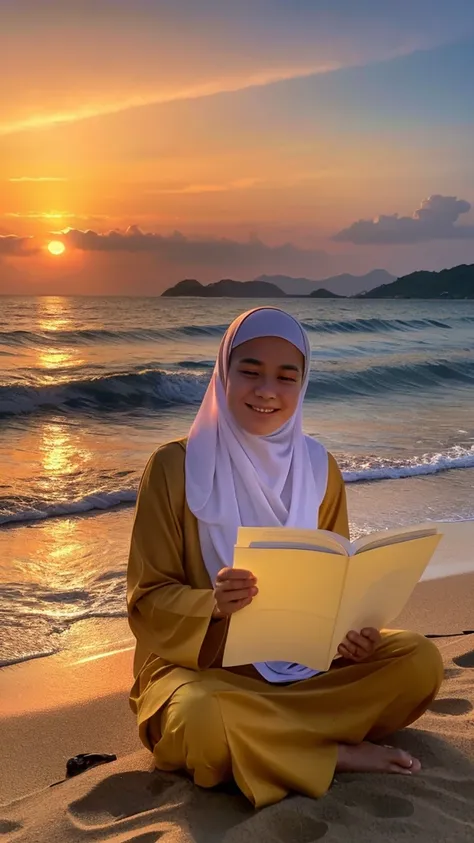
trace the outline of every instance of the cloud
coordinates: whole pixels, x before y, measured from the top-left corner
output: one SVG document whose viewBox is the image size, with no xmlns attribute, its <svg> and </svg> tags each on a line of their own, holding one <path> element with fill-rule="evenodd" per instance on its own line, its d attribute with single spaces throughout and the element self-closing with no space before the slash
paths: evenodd
<svg viewBox="0 0 474 843">
<path fill-rule="evenodd" d="M 4 235 L 0 235 L 0 256 L 28 257 L 38 251 L 38 248 L 32 246 L 32 238 L 28 236 Z"/>
<path fill-rule="evenodd" d="M 81 217 L 77 217 L 77 215 L 73 213 L 60 211 L 51 211 L 49 212 L 6 212 L 3 216 L 7 218 L 43 219 L 45 220 L 62 219 L 81 219 Z"/>
<path fill-rule="evenodd" d="M 126 230 L 116 229 L 102 233 L 92 229 L 67 228 L 48 232 L 48 236 L 32 237 L 10 234 L 0 237 L 0 255 L 7 257 L 28 257 L 42 252 L 48 237 L 62 240 L 71 254 L 75 249 L 87 255 L 87 276 L 97 268 L 102 283 L 107 270 L 120 288 L 155 292 L 170 283 L 185 277 L 199 278 L 203 283 L 217 278 L 230 277 L 243 280 L 263 274 L 279 273 L 300 276 L 317 277 L 332 271 L 332 257 L 322 250 L 300 247 L 290 242 L 274 245 L 267 244 L 256 236 L 240 241 L 227 238 L 187 236 L 177 231 L 170 235 L 146 232 L 136 225 L 131 225 Z"/>
<path fill-rule="evenodd" d="M 343 65 L 339 63 L 328 63 L 306 67 L 298 67 L 256 72 L 227 78 L 223 77 L 196 85 L 191 84 L 181 89 L 136 95 L 123 98 L 119 97 L 113 101 L 82 105 L 71 111 L 66 109 L 45 114 L 35 114 L 31 116 L 0 125 L 0 136 L 14 134 L 39 128 L 43 128 L 111 115 L 147 106 L 162 105 L 170 103 L 232 93 L 256 87 L 261 87 L 289 80 L 305 78 L 340 69 Z"/>
<path fill-rule="evenodd" d="M 411 217 L 404 217 L 397 214 L 380 216 L 373 220 L 359 220 L 336 234 L 332 239 L 338 242 L 348 242 L 359 245 L 378 244 L 412 244 L 430 240 L 469 239 L 474 238 L 474 225 L 456 225 L 459 216 L 470 211 L 471 206 L 468 201 L 451 196 L 434 195 L 422 201 L 420 208 L 415 211 Z"/>
<path fill-rule="evenodd" d="M 55 234 L 61 234 L 65 243 L 72 247 L 85 251 L 138 252 L 153 252 L 170 261 L 185 262 L 195 260 L 197 264 L 202 261 L 217 263 L 228 261 L 234 265 L 242 266 L 250 259 L 270 257 L 273 262 L 279 258 L 286 261 L 292 258 L 319 256 L 325 254 L 318 250 L 306 250 L 289 243 L 270 247 L 255 236 L 244 242 L 224 238 L 192 239 L 177 231 L 168 236 L 144 232 L 136 225 L 131 225 L 124 231 L 116 229 L 103 234 L 92 230 L 67 229 Z"/>
<path fill-rule="evenodd" d="M 65 182 L 69 180 L 64 177 L 60 177 L 38 176 L 39 177 L 31 176 L 21 176 L 17 177 L 12 177 L 7 180 L 10 182 L 18 183 L 27 182 Z"/>
<path fill-rule="evenodd" d="M 381 3 L 377 0 L 339 0 L 329 3 L 299 0 L 294 5 L 275 0 L 240 0 L 236 3 L 224 3 L 220 0 L 181 0 L 172 4 L 164 0 L 135 0 L 131 2 L 84 0 L 47 0 L 14 0 L 4 34 L 1 30 L 0 77 L 10 79 L 2 104 L 0 135 L 74 122 L 146 106 L 211 96 L 386 60 L 467 37 L 472 30 L 471 0 L 450 0 L 449 5 L 433 0 L 401 0 L 397 3 Z M 13 55 L 15 59 L 15 74 L 9 73 Z"/>
<path fill-rule="evenodd" d="M 173 194 L 180 195 L 196 195 L 206 193 L 216 193 L 227 192 L 250 189 L 262 183 L 262 180 L 254 177 L 246 177 L 229 182 L 218 184 L 190 184 L 179 186 L 158 188 L 145 191 L 146 195 L 169 195 Z"/>
<path fill-rule="evenodd" d="M 90 215 L 83 215 L 75 213 L 58 211 L 51 211 L 49 212 L 7 212 L 0 215 L 0 217 L 18 219 L 30 219 L 43 221 L 51 224 L 51 221 L 74 220 L 91 224 L 98 223 L 111 219 L 108 215 L 102 215 L 98 214 Z"/>
</svg>

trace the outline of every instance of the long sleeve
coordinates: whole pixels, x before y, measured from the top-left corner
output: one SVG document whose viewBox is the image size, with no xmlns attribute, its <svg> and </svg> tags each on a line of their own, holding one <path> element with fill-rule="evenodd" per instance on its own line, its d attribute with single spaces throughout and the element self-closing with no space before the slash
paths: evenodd
<svg viewBox="0 0 474 843">
<path fill-rule="evenodd" d="M 347 538 L 350 537 L 345 487 L 341 472 L 334 457 L 329 452 L 328 479 L 326 493 L 320 508 L 319 515 L 319 529 L 326 530 L 337 533 Z"/>
<path fill-rule="evenodd" d="M 127 601 L 130 627 L 141 649 L 157 655 L 172 664 L 197 670 L 213 663 L 222 646 L 226 630 L 225 622 L 211 622 L 214 603 L 212 588 L 194 588 L 189 584 L 184 565 L 185 542 L 183 532 L 184 490 L 184 469 L 181 446 L 176 442 L 157 450 L 147 464 L 140 486 L 132 534 L 127 575 Z"/>
</svg>

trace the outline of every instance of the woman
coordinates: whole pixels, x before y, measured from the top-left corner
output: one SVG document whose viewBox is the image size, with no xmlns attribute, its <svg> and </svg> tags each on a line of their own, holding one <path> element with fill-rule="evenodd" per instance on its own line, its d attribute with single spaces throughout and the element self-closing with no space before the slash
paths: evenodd
<svg viewBox="0 0 474 843">
<path fill-rule="evenodd" d="M 136 638 L 135 681 L 129 702 L 138 719 L 140 739 L 153 753 L 156 766 L 162 770 L 187 770 L 199 786 L 211 787 L 232 778 L 256 808 L 276 802 L 293 790 L 316 798 L 327 791 L 336 771 L 384 771 L 409 775 L 420 771 L 420 762 L 404 751 L 373 743 L 416 720 L 434 699 L 442 679 L 442 663 L 436 647 L 424 637 L 407 632 L 349 631 L 329 671 L 318 675 L 304 666 L 277 662 L 223 669 L 221 663 L 230 615 L 248 605 L 259 592 L 253 573 L 231 568 L 238 525 L 318 527 L 349 536 L 344 484 L 336 462 L 321 444 L 302 433 L 302 405 L 309 378 L 310 345 L 301 324 L 280 309 L 265 307 L 246 312 L 232 323 L 222 341 L 213 375 L 187 441 L 172 442 L 157 450 L 149 461 L 141 483 L 134 522 L 128 572 L 128 605 L 130 626 Z"/>
</svg>

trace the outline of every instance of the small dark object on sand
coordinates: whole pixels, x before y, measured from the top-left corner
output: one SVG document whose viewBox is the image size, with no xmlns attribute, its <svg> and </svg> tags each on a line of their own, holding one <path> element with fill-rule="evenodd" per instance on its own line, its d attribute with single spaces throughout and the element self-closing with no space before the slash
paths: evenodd
<svg viewBox="0 0 474 843">
<path fill-rule="evenodd" d="M 117 760 L 117 756 L 113 754 L 83 753 L 70 758 L 67 762 L 66 767 L 66 774 L 67 778 L 75 776 L 95 766 Z"/>
</svg>

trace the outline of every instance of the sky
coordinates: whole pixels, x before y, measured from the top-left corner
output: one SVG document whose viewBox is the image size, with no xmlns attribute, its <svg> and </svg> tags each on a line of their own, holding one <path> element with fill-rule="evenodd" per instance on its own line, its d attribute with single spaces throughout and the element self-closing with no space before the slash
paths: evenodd
<svg viewBox="0 0 474 843">
<path fill-rule="evenodd" d="M 399 0 L 385 3 L 375 0 L 127 0 L 0 0 L 0 293 L 39 294 L 157 294 L 186 276 L 206 283 L 226 276 L 246 281 L 261 274 L 282 274 L 320 279 L 343 272 L 361 274 L 382 267 L 398 276 L 419 269 L 436 270 L 474 260 L 474 5 L 470 0 Z M 63 254 L 51 254 L 47 244 L 58 241 L 64 245 Z"/>
</svg>

